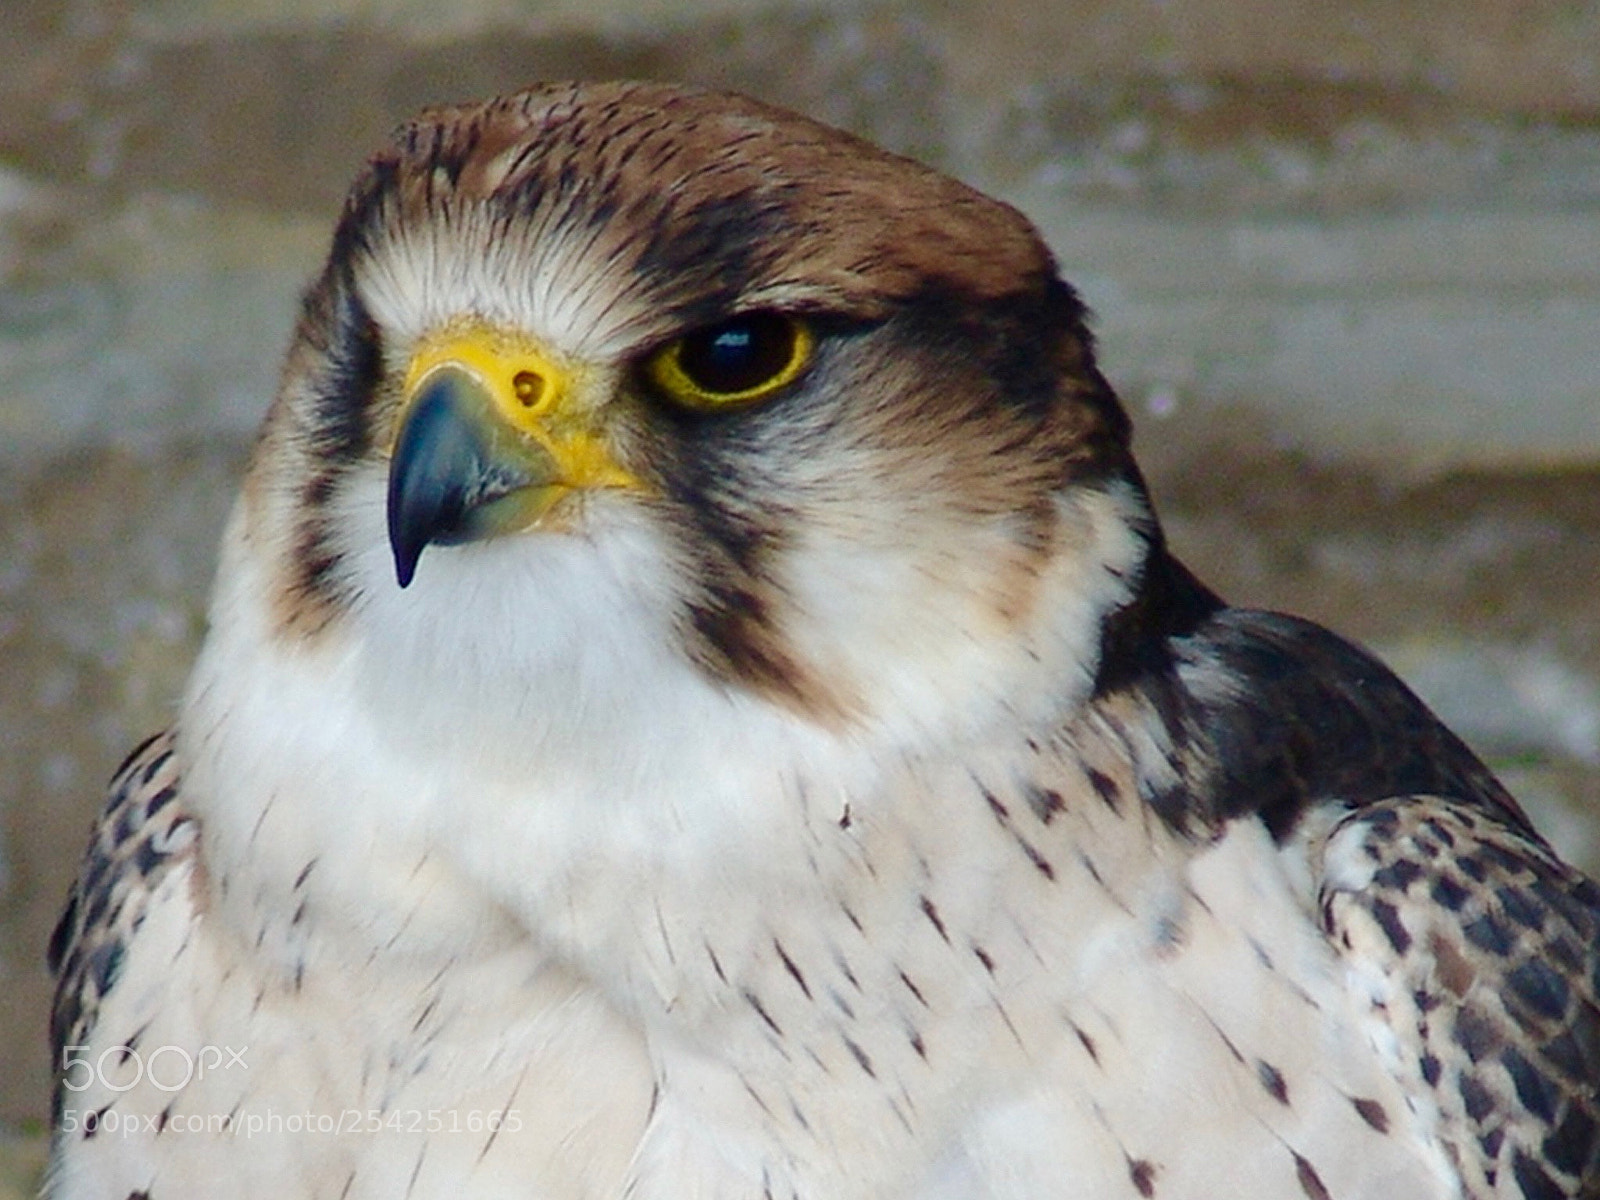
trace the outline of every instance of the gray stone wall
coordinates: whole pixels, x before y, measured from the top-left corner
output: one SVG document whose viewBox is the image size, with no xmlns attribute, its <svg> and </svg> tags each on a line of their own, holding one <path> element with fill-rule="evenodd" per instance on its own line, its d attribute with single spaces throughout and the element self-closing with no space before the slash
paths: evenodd
<svg viewBox="0 0 1600 1200">
<path fill-rule="evenodd" d="M 8 0 L 0 20 L 0 1122 L 37 1130 L 46 1092 L 42 947 L 108 771 L 136 738 L 165 722 L 198 637 L 215 538 L 252 428 L 270 395 L 300 286 L 317 264 L 345 182 L 392 124 L 423 104 L 481 96 L 542 77 L 651 76 L 739 88 L 849 127 L 1010 199 L 1036 219 L 1099 314 L 1104 364 L 1135 414 L 1141 447 L 1179 549 L 1236 600 L 1306 612 L 1382 649 L 1504 772 L 1554 838 L 1593 868 L 1600 859 L 1600 551 L 1600 11 L 1596 0 L 1020 0 L 855 2 L 825 0 Z M 22 1139 L 19 1178 L 38 1145 Z"/>
</svg>

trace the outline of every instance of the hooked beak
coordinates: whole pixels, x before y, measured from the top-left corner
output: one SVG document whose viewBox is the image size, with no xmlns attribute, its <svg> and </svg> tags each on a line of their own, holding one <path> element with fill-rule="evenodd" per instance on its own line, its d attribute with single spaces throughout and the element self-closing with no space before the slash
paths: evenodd
<svg viewBox="0 0 1600 1200">
<path fill-rule="evenodd" d="M 473 328 L 421 346 L 408 371 L 400 419 L 391 457 L 387 505 L 388 531 L 399 586 L 408 587 L 427 545 L 455 545 L 538 527 L 563 497 L 576 490 L 603 487 L 642 489 L 640 482 L 616 462 L 599 431 L 592 404 L 585 404 L 582 370 L 560 366 L 527 339 Z"/>
</svg>

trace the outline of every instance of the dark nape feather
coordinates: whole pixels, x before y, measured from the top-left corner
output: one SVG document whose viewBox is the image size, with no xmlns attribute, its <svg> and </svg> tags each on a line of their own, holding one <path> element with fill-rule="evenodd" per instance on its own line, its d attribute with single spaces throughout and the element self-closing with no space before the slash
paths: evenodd
<svg viewBox="0 0 1600 1200">
<path fill-rule="evenodd" d="M 1146 800 L 1166 823 L 1185 831 L 1213 830 L 1238 817 L 1258 816 L 1279 842 L 1290 836 L 1308 811 L 1324 804 L 1355 809 L 1399 795 L 1430 794 L 1459 800 L 1534 838 L 1522 810 L 1490 771 L 1393 672 L 1367 652 L 1314 623 L 1285 615 L 1223 606 L 1177 562 L 1158 550 L 1150 568 L 1144 598 L 1109 620 L 1099 699 L 1133 694 L 1165 729 L 1180 774 L 1176 784 Z"/>
<path fill-rule="evenodd" d="M 1463 800 L 1532 836 L 1519 806 L 1488 769 L 1385 665 L 1363 650 L 1311 622 L 1272 613 L 1227 609 L 1205 624 L 1181 650 L 1190 664 L 1209 658 L 1239 682 L 1228 699 L 1196 704 L 1196 723 L 1214 767 L 1207 800 L 1214 819 L 1221 821 L 1257 813 L 1278 840 L 1288 836 L 1309 807 L 1329 801 L 1356 808 L 1398 795 L 1429 794 Z"/>
<path fill-rule="evenodd" d="M 1093 689 L 1095 697 L 1106 696 L 1132 686 L 1144 685 L 1154 698 L 1163 690 L 1160 681 L 1171 676 L 1176 639 L 1187 638 L 1224 607 L 1224 602 L 1165 548 L 1163 533 L 1153 520 L 1140 532 L 1148 547 L 1141 578 L 1130 602 L 1108 613 L 1102 621 L 1100 653 Z"/>
</svg>

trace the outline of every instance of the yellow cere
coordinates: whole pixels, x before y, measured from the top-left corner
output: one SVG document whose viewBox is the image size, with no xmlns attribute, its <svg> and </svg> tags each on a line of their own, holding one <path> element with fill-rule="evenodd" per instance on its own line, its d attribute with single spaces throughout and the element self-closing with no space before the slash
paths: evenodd
<svg viewBox="0 0 1600 1200">
<path fill-rule="evenodd" d="M 516 426 L 530 425 L 529 418 L 545 415 L 558 406 L 563 397 L 569 397 L 581 371 L 561 364 L 531 337 L 476 324 L 450 327 L 421 341 L 413 355 L 404 384 L 404 395 L 413 397 L 430 373 L 445 364 L 466 370 L 483 383 L 506 419 Z"/>
<path fill-rule="evenodd" d="M 556 356 L 529 335 L 474 322 L 448 326 L 420 340 L 409 364 L 403 386 L 403 403 L 409 405 L 435 371 L 447 367 L 467 372 L 480 383 L 494 410 L 484 416 L 541 445 L 559 464 L 562 486 L 580 488 L 608 487 L 644 490 L 644 483 L 615 460 L 602 436 L 603 406 L 594 398 L 594 369 Z"/>
</svg>

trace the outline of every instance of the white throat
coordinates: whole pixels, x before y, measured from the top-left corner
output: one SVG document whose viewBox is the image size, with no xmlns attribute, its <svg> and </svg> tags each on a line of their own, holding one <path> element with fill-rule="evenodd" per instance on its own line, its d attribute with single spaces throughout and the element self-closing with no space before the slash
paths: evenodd
<svg viewBox="0 0 1600 1200">
<path fill-rule="evenodd" d="M 920 648 L 906 622 L 875 621 L 871 637 L 893 632 L 897 651 L 872 672 L 875 708 L 901 715 L 832 729 L 715 682 L 682 655 L 674 632 L 670 562 L 644 521 L 609 521 L 605 538 L 504 539 L 457 549 L 430 548 L 410 589 L 395 587 L 382 535 L 382 505 L 369 487 L 342 524 L 365 596 L 337 625 L 302 641 L 274 626 L 270 564 L 241 504 L 226 540 L 209 635 L 181 720 L 182 745 L 214 875 L 231 883 L 219 909 L 243 938 L 259 940 L 289 974 L 354 955 L 390 954 L 426 963 L 529 938 L 601 984 L 625 1004 L 673 997 L 672 965 L 659 933 L 765 898 L 832 887 L 811 851 L 820 827 L 892 817 L 893 776 L 968 757 L 1001 727 L 1010 741 L 1081 703 L 1093 674 L 1102 614 L 1124 598 L 1141 548 L 1128 526 L 1132 496 L 1114 492 L 1080 497 L 1068 522 L 1078 540 L 1056 555 L 1031 619 L 1003 638 L 992 627 Z M 833 643 L 865 662 L 884 648 L 839 627 Z M 303 913 L 293 928 L 273 926 L 271 913 Z M 802 636 L 826 640 L 823 615 Z M 927 628 L 940 632 L 952 616 L 936 611 Z"/>
</svg>

